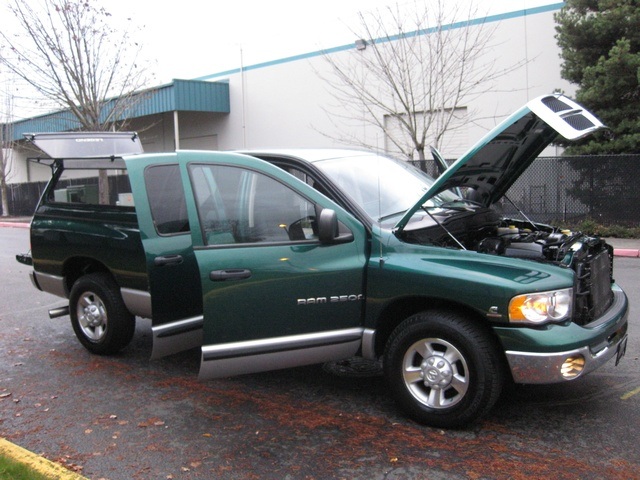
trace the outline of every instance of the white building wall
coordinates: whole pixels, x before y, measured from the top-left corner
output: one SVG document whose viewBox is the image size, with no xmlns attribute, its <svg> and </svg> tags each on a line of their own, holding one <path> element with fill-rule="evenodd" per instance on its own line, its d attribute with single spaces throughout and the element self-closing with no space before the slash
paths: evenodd
<svg viewBox="0 0 640 480">
<path fill-rule="evenodd" d="M 385 149 L 385 140 L 381 131 L 357 121 L 345 121 L 338 117 L 350 117 L 344 105 L 336 105 L 326 81 L 317 74 L 329 75 L 329 68 L 324 57 L 311 55 L 294 61 L 277 61 L 265 66 L 249 66 L 244 71 L 222 76 L 209 76 L 212 81 L 228 80 L 230 84 L 231 114 L 214 125 L 218 135 L 218 145 L 221 150 L 245 148 L 327 147 L 350 146 L 342 139 L 352 135 L 370 145 Z M 554 10 L 532 15 L 521 15 L 488 24 L 488 28 L 496 28 L 486 60 L 495 62 L 495 71 L 509 70 L 491 85 L 486 86 L 487 92 L 460 106 L 467 109 L 470 121 L 461 136 L 468 139 L 467 148 L 503 119 L 532 98 L 560 89 L 571 95 L 575 89 L 560 77 L 560 60 L 555 38 Z M 462 152 L 460 145 L 449 150 L 445 144 L 441 150 L 446 158 L 458 157 Z M 354 49 L 332 54 L 347 55 L 367 54 L 367 50 L 359 52 Z"/>
<path fill-rule="evenodd" d="M 14 149 L 11 152 L 12 163 L 10 175 L 7 180 L 8 184 L 31 182 L 39 182 L 48 181 L 51 177 L 51 168 L 45 165 L 27 161 L 29 154 L 33 155 L 32 153 L 24 150 Z"/>
<path fill-rule="evenodd" d="M 325 93 L 326 85 L 317 75 L 312 64 L 325 61 L 321 58 L 302 60 L 247 70 L 225 77 L 230 82 L 230 115 L 219 122 L 219 146 L 221 150 L 265 148 L 270 147 L 318 147 L 331 146 L 335 143 L 322 135 L 320 131 L 327 128 L 328 121 L 322 107 L 330 100 Z M 220 77 L 211 79 L 219 81 Z"/>
<path fill-rule="evenodd" d="M 496 39 L 493 54 L 498 66 L 504 67 L 519 62 L 525 62 L 522 67 L 502 77 L 491 95 L 485 95 L 477 100 L 476 105 L 478 109 L 487 120 L 482 122 L 488 127 L 492 121 L 498 121 L 531 99 L 543 94 L 552 93 L 555 89 L 560 89 L 571 95 L 576 88 L 560 77 L 560 52 L 555 39 L 555 24 L 552 11 L 539 14 L 524 16 L 502 21 L 496 31 Z"/>
</svg>

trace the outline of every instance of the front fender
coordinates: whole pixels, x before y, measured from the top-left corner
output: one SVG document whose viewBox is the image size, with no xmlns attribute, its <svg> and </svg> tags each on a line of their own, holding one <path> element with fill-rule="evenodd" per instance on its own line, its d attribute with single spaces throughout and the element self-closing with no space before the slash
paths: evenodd
<svg viewBox="0 0 640 480">
<path fill-rule="evenodd" d="M 474 252 L 423 246 L 411 246 L 404 251 L 394 251 L 382 259 L 372 259 L 369 265 L 368 298 L 373 314 L 391 302 L 403 297 L 435 299 L 463 305 L 483 315 L 493 322 L 508 322 L 508 305 L 511 297 L 525 293 L 573 287 L 573 270 L 551 265 L 514 258 L 502 257 Z"/>
</svg>

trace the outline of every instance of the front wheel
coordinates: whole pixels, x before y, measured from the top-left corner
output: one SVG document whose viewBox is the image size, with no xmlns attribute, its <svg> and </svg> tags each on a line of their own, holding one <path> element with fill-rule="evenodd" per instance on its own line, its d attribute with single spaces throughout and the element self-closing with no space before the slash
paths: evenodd
<svg viewBox="0 0 640 480">
<path fill-rule="evenodd" d="M 396 401 L 409 416 L 420 423 L 442 428 L 459 427 L 472 422 L 490 410 L 497 400 L 502 389 L 503 379 L 500 357 L 492 339 L 484 329 L 458 314 L 442 311 L 430 311 L 413 315 L 399 325 L 388 340 L 384 360 L 384 370 L 386 379 Z"/>
<path fill-rule="evenodd" d="M 69 299 L 71 321 L 75 334 L 84 347 L 96 354 L 107 355 L 116 353 L 130 343 L 135 330 L 135 318 L 127 309 L 122 299 L 118 286 L 111 276 L 105 273 L 93 273 L 80 278 L 72 287 Z"/>
</svg>

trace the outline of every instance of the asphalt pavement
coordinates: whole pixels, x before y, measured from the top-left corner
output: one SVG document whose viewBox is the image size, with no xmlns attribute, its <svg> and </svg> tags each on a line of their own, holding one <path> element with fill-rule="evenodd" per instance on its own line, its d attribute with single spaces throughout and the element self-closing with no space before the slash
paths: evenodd
<svg viewBox="0 0 640 480">
<path fill-rule="evenodd" d="M 224 478 L 233 479 L 322 479 L 326 478 L 399 479 L 519 479 L 638 478 L 640 447 L 633 433 L 639 429 L 640 377 L 638 373 L 640 340 L 636 326 L 640 259 L 621 258 L 616 267 L 616 279 L 627 292 L 631 301 L 629 346 L 626 358 L 616 367 L 613 361 L 578 382 L 572 384 L 519 386 L 506 394 L 492 414 L 470 429 L 445 431 L 418 426 L 400 415 L 385 391 L 380 375 L 363 367 L 359 376 L 342 364 L 328 372 L 326 367 L 314 366 L 205 382 L 197 381 L 198 352 L 188 352 L 149 363 L 151 344 L 148 321 L 140 321 L 132 345 L 115 357 L 90 356 L 75 340 L 68 321 L 50 320 L 45 313 L 63 300 L 35 291 L 27 279 L 28 268 L 10 258 L 27 243 L 28 218 L 1 219 L 0 223 L 8 235 L 0 243 L 0 264 L 4 279 L 0 284 L 0 431 L 7 440 L 0 441 L 0 452 L 49 468 L 53 478 L 128 480 Z M 609 239 L 618 257 L 638 257 L 640 240 Z M 18 443 L 35 453 L 17 447 Z"/>
</svg>

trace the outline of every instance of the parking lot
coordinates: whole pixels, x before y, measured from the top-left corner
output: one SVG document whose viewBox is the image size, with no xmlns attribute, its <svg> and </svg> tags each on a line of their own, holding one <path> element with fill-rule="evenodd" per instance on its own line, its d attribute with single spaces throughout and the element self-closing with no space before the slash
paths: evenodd
<svg viewBox="0 0 640 480">
<path fill-rule="evenodd" d="M 640 423 L 640 341 L 638 313 L 640 302 L 640 258 L 615 258 L 615 277 L 631 299 L 630 334 L 626 356 L 617 368 L 613 362 L 575 383 L 547 386 L 517 386 L 508 390 L 490 415 L 468 429 L 447 431 L 419 426 L 401 415 L 388 395 L 378 369 L 372 364 L 314 366 L 205 382 L 196 379 L 200 359 L 198 349 L 150 363 L 151 341 L 150 322 L 139 320 L 133 343 L 116 357 L 101 357 L 89 354 L 74 338 L 68 317 L 49 320 L 47 312 L 65 301 L 34 290 L 28 279 L 29 268 L 17 263 L 14 256 L 29 249 L 27 229 L 0 227 L 0 436 L 92 479 L 284 479 L 394 479 L 417 478 L 440 479 L 492 478 L 623 479 L 640 478 L 640 445 L 637 440 Z"/>
</svg>

